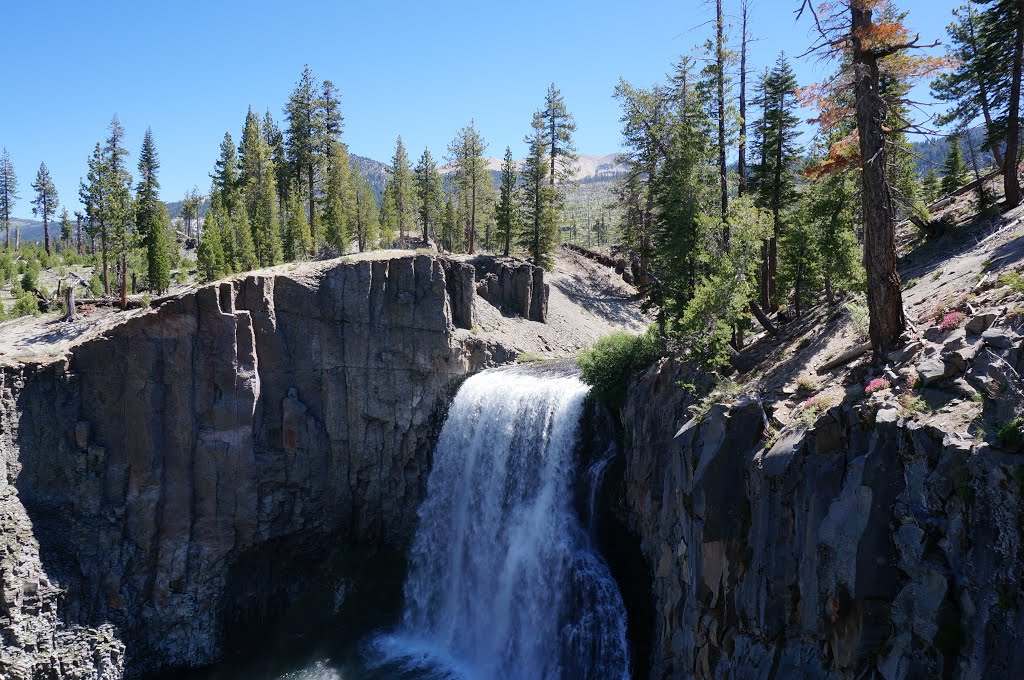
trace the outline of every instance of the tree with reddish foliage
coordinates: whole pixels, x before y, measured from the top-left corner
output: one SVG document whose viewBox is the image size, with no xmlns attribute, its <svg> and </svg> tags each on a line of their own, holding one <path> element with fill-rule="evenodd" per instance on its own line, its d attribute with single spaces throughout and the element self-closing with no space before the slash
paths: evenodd
<svg viewBox="0 0 1024 680">
<path fill-rule="evenodd" d="M 820 112 L 818 121 L 824 131 L 830 132 L 855 122 L 847 136 L 835 144 L 826 162 L 813 171 L 820 175 L 851 167 L 860 169 L 865 271 L 867 275 L 867 300 L 870 314 L 869 333 L 875 361 L 882 364 L 897 343 L 906 325 L 896 261 L 895 234 L 896 210 L 894 205 L 888 158 L 892 135 L 914 126 L 904 119 L 905 128 L 897 131 L 886 125 L 887 117 L 896 110 L 895 102 L 887 101 L 880 87 L 880 75 L 910 81 L 928 76 L 944 66 L 944 60 L 914 55 L 913 50 L 935 45 L 921 45 L 918 36 L 911 36 L 901 21 L 902 17 L 888 0 L 839 0 L 816 6 L 809 0 L 803 0 L 797 12 L 798 18 L 806 12 L 812 16 L 819 39 L 808 52 L 841 61 L 840 71 L 829 83 L 812 87 L 808 92 Z"/>
</svg>

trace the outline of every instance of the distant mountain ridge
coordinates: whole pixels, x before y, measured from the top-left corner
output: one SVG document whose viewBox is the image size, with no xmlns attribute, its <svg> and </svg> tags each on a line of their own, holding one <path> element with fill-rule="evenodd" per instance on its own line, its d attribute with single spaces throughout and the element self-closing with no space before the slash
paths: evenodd
<svg viewBox="0 0 1024 680">
<path fill-rule="evenodd" d="M 610 182 L 624 174 L 626 169 L 617 153 L 601 155 L 580 154 L 573 179 L 582 184 Z M 350 154 L 351 163 L 361 175 L 369 179 L 373 191 L 378 201 L 382 199 L 390 166 L 374 159 L 356 154 Z M 12 241 L 14 237 L 14 225 L 21 227 L 21 240 L 26 241 L 41 241 L 43 237 L 43 225 L 41 221 L 31 219 L 17 218 L 12 220 Z M 500 178 L 501 158 L 486 158 L 486 167 L 490 171 L 497 187 Z M 183 200 L 166 201 L 170 218 L 175 219 L 180 217 Z M 210 206 L 208 198 L 203 201 L 199 214 L 204 217 Z M 446 167 L 441 167 L 442 174 L 448 174 L 451 170 Z M 55 224 L 51 223 L 51 238 L 54 237 Z M 518 168 L 522 168 L 523 160 L 516 163 Z M 59 224 L 56 228 L 59 234 Z"/>
<path fill-rule="evenodd" d="M 608 181 L 622 176 L 626 171 L 626 166 L 620 162 L 620 153 L 601 155 L 579 154 L 575 167 L 576 171 L 573 176 L 573 180 L 581 182 Z M 503 159 L 487 157 L 486 162 L 486 168 L 493 173 L 500 173 L 503 162 Z M 521 170 L 524 164 L 524 160 L 516 160 L 517 169 Z M 442 168 L 442 173 L 448 169 Z"/>
</svg>

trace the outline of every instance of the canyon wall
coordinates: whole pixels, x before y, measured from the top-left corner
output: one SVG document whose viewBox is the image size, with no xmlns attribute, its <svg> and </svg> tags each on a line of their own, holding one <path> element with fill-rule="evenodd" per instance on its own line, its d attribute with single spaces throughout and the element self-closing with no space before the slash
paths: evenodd
<svg viewBox="0 0 1024 680">
<path fill-rule="evenodd" d="M 785 431 L 775 442 L 765 442 L 766 415 L 759 401 L 747 398 L 715 406 L 698 420 L 688 417 L 679 367 L 666 360 L 633 386 L 624 414 L 627 441 L 624 478 L 627 515 L 652 571 L 655 615 L 652 678 L 1015 678 L 1024 666 L 1024 602 L 1021 598 L 1024 557 L 1024 458 L 904 418 L 896 407 L 850 403 L 832 407 L 811 425 Z"/>
<path fill-rule="evenodd" d="M 471 265 L 423 255 L 258 273 L 207 286 L 133 318 L 51 362 L 15 364 L 0 368 L 0 673 L 3 678 L 115 678 L 165 668 L 197 666 L 215 661 L 223 651 L 226 608 L 258 604 L 271 586 L 232 577 L 233 570 L 255 555 L 286 564 L 295 556 L 323 551 L 323 542 L 404 546 L 411 540 L 430 462 L 430 449 L 449 397 L 467 372 L 510 357 L 499 347 L 485 344 L 455 326 L 472 326 L 474 279 Z"/>
</svg>

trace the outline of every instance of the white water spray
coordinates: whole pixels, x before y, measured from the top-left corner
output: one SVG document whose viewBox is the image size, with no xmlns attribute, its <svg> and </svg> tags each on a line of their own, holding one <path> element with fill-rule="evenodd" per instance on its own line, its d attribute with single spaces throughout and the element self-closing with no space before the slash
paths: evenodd
<svg viewBox="0 0 1024 680">
<path fill-rule="evenodd" d="M 381 665 L 420 677 L 489 679 L 629 678 L 625 611 L 620 593 L 604 561 L 592 549 L 590 541 L 572 507 L 577 434 L 587 387 L 573 376 L 518 369 L 488 371 L 467 379 L 455 397 L 439 440 L 411 556 L 402 626 L 396 633 L 376 640 Z"/>
</svg>

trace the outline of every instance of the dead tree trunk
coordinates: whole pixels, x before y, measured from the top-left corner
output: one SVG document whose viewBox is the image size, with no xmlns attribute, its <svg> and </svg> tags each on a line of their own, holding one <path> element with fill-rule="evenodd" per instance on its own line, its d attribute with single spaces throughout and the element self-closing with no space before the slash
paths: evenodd
<svg viewBox="0 0 1024 680">
<path fill-rule="evenodd" d="M 74 292 L 75 285 L 73 283 L 69 283 L 65 290 L 65 312 L 62 321 L 67 322 L 72 322 L 77 320 L 76 306 Z"/>
<path fill-rule="evenodd" d="M 716 74 L 717 96 L 718 138 L 718 150 L 721 211 L 721 217 L 723 232 L 723 244 L 727 250 L 730 238 L 730 230 L 728 224 L 728 185 L 725 140 L 726 136 L 725 121 L 725 62 L 726 56 L 724 30 L 724 20 L 722 0 L 717 0 L 716 7 Z"/>
</svg>

